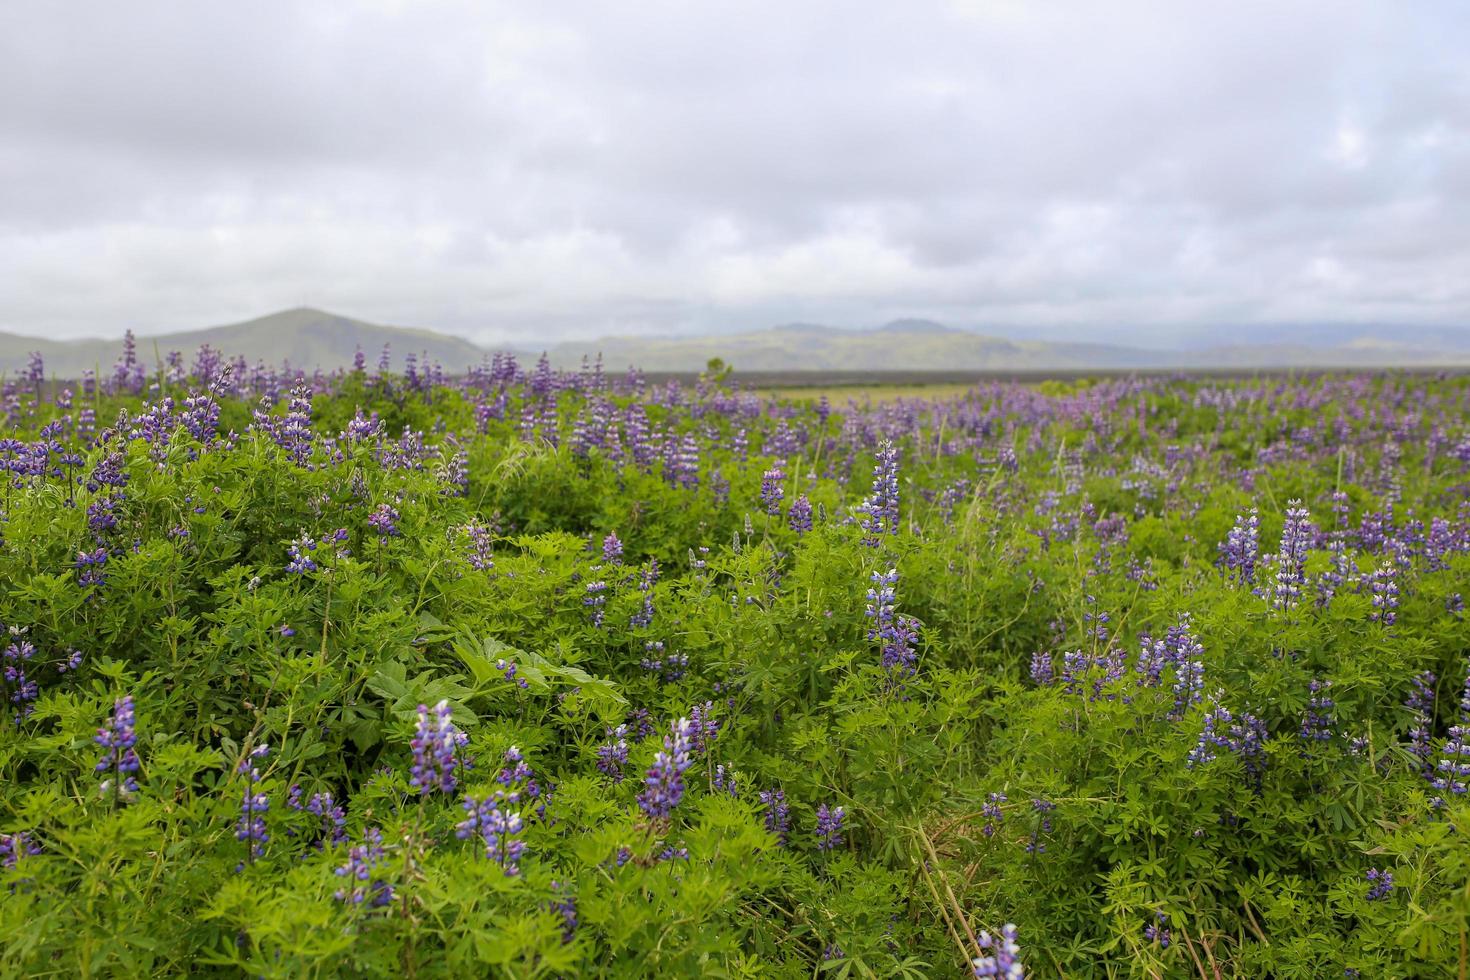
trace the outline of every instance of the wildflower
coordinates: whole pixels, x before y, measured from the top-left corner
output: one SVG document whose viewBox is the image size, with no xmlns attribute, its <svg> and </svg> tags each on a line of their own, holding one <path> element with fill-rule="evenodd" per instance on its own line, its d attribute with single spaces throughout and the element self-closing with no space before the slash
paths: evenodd
<svg viewBox="0 0 1470 980">
<path fill-rule="evenodd" d="M 390 537 L 401 536 L 397 523 L 400 518 L 399 512 L 388 503 L 381 503 L 367 519 L 367 523 L 379 534 L 379 543 L 385 545 Z"/>
<path fill-rule="evenodd" d="M 117 798 L 123 798 L 137 791 L 138 787 L 133 774 L 140 770 L 140 762 L 134 748 L 136 740 L 133 699 L 131 695 L 125 695 L 116 701 L 109 724 L 99 729 L 94 741 L 105 750 L 102 757 L 95 767 L 97 773 L 112 773 L 111 777 L 102 783 L 103 792 L 114 786 Z"/>
<path fill-rule="evenodd" d="M 236 771 L 246 778 L 242 795 L 241 814 L 236 823 L 236 839 L 248 843 L 247 863 L 264 854 L 264 845 L 270 840 L 263 814 L 269 811 L 269 798 L 258 790 L 258 786 L 261 776 L 254 764 L 256 760 L 263 759 L 269 752 L 268 745 L 259 745 L 239 762 Z M 236 870 L 243 869 L 243 863 Z"/>
<path fill-rule="evenodd" d="M 844 844 L 842 833 L 846 810 L 841 806 L 830 808 L 824 803 L 818 806 L 816 817 L 816 826 L 817 846 L 818 850 L 833 850 Z"/>
<path fill-rule="evenodd" d="M 783 791 L 779 788 L 758 793 L 758 798 L 765 809 L 764 816 L 765 829 L 775 835 L 781 844 L 785 843 L 790 821 L 789 810 Z"/>
<path fill-rule="evenodd" d="M 1025 849 L 1027 853 L 1043 853 L 1046 849 L 1045 843 L 1040 840 L 1041 835 L 1051 833 L 1052 829 L 1051 814 L 1055 809 L 1055 803 L 1041 798 L 1031 800 L 1031 805 L 1035 815 L 1035 821 L 1030 839 Z"/>
<path fill-rule="evenodd" d="M 1051 652 L 1038 650 L 1033 652 L 1030 663 L 1030 677 L 1039 686 L 1048 686 L 1052 684 L 1054 679 L 1054 668 Z"/>
<path fill-rule="evenodd" d="M 456 825 L 456 836 L 461 840 L 478 835 L 485 845 L 485 857 L 500 864 L 507 878 L 519 875 L 519 860 L 524 853 L 525 842 L 517 837 L 525 828 L 520 812 L 510 810 L 503 805 L 512 801 L 503 791 L 497 791 L 481 800 L 466 796 L 462 804 L 467 814 L 467 818 Z"/>
<path fill-rule="evenodd" d="M 568 944 L 574 939 L 578 926 L 578 913 L 575 895 L 568 894 L 550 903 L 550 910 L 560 915 L 562 920 L 562 944 Z M 562 885 L 553 879 L 551 886 L 554 892 L 560 893 Z"/>
<path fill-rule="evenodd" d="M 1425 777 L 1432 780 L 1434 768 L 1431 759 L 1433 752 L 1430 742 L 1429 729 L 1434 708 L 1436 675 L 1431 671 L 1426 670 L 1415 676 L 1412 681 L 1414 689 L 1404 704 L 1413 714 L 1413 723 L 1409 731 L 1410 741 L 1410 753 L 1418 759 L 1421 770 Z"/>
<path fill-rule="evenodd" d="M 781 511 L 781 501 L 784 496 L 784 490 L 782 484 L 786 476 L 779 464 L 763 473 L 760 495 L 761 504 L 768 515 L 779 516 Z"/>
<path fill-rule="evenodd" d="M 1300 501 L 1289 501 L 1279 551 L 1276 557 L 1276 573 L 1273 592 L 1273 603 L 1278 609 L 1287 610 L 1294 608 L 1299 600 L 1302 588 L 1305 584 L 1305 561 L 1315 530 L 1311 524 L 1309 512 L 1299 506 Z"/>
<path fill-rule="evenodd" d="M 1239 514 L 1225 541 L 1218 546 L 1220 565 L 1235 575 L 1242 584 L 1253 585 L 1259 549 L 1259 519 L 1257 509 L 1252 507 L 1248 517 Z"/>
<path fill-rule="evenodd" d="M 1158 941 L 1162 949 L 1169 949 L 1172 940 L 1171 931 L 1168 926 L 1169 915 L 1161 911 L 1156 911 L 1154 921 L 1149 923 L 1144 930 L 1145 938 L 1151 942 Z"/>
<path fill-rule="evenodd" d="M 891 442 L 885 442 L 878 452 L 871 492 L 854 510 L 864 515 L 860 525 L 865 533 L 863 543 L 871 547 L 877 547 L 884 534 L 897 534 L 899 529 L 899 498 L 898 475 L 899 451 Z"/>
<path fill-rule="evenodd" d="M 990 953 L 975 958 L 972 963 L 974 977 L 998 977 L 1007 980 L 1023 980 L 1025 973 L 1020 957 L 1020 949 L 1016 941 L 1017 927 L 1008 923 L 1003 926 L 999 937 L 994 937 L 987 931 L 982 931 L 977 938 L 980 949 Z"/>
<path fill-rule="evenodd" d="M 315 570 L 319 567 L 312 555 L 318 547 L 317 541 L 303 531 L 301 535 L 288 545 L 288 556 L 289 560 L 286 571 L 296 574 L 302 574 Z"/>
<path fill-rule="evenodd" d="M 738 797 L 737 778 L 735 771 L 722 764 L 717 765 L 712 777 L 712 787 L 718 792 L 722 792 L 732 797 Z"/>
<path fill-rule="evenodd" d="M 13 834 L 0 834 L 0 869 L 14 869 L 23 857 L 34 856 L 41 853 L 41 848 L 33 841 L 29 832 L 25 831 L 20 831 Z"/>
<path fill-rule="evenodd" d="M 1392 891 L 1394 887 L 1394 882 L 1392 873 L 1388 871 L 1381 871 L 1372 867 L 1366 874 L 1366 878 L 1370 886 L 1366 895 L 1367 901 L 1377 901 L 1386 898 Z"/>
<path fill-rule="evenodd" d="M 36 681 L 27 675 L 27 666 L 35 654 L 35 646 L 27 640 L 17 637 L 0 655 L 3 665 L 3 677 L 10 694 L 10 700 L 15 708 L 14 723 L 18 725 L 33 712 L 33 701 L 38 697 L 39 689 Z"/>
<path fill-rule="evenodd" d="M 598 629 L 602 628 L 605 614 L 606 596 L 606 583 L 600 580 L 586 583 L 585 588 L 586 594 L 583 600 L 583 605 L 589 608 L 593 627 Z"/>
<path fill-rule="evenodd" d="M 366 904 L 372 908 L 386 906 L 394 897 L 394 888 L 386 882 L 373 878 L 373 871 L 385 855 L 381 831 L 376 828 L 370 828 L 364 832 L 364 842 L 349 849 L 347 863 L 337 868 L 335 872 L 337 876 L 346 878 L 352 883 L 349 887 L 338 890 L 335 895 L 338 901 L 354 905 Z"/>
<path fill-rule="evenodd" d="M 1464 691 L 1460 703 L 1459 722 L 1449 729 L 1436 770 L 1437 775 L 1433 782 L 1434 787 L 1455 796 L 1464 796 L 1470 786 L 1470 674 L 1467 674 Z M 1442 796 L 1435 800 L 1436 807 L 1442 807 L 1447 804 Z"/>
<path fill-rule="evenodd" d="M 1379 622 L 1386 626 L 1392 626 L 1396 621 L 1399 598 L 1399 589 L 1396 579 L 1396 569 L 1393 561 L 1388 560 L 1372 573 L 1369 580 L 1372 607 L 1368 616 L 1371 622 Z"/>
<path fill-rule="evenodd" d="M 1331 685 L 1331 681 L 1322 682 L 1314 678 L 1309 685 L 1310 695 L 1302 721 L 1300 737 L 1307 740 L 1320 742 L 1330 740 L 1332 736 L 1333 712 L 1336 702 L 1327 693 Z"/>
<path fill-rule="evenodd" d="M 871 578 L 873 585 L 867 592 L 866 616 L 874 622 L 867 634 L 869 639 L 879 641 L 881 649 L 881 664 L 892 676 L 899 679 L 911 676 L 916 672 L 917 656 L 911 645 L 916 638 L 913 619 L 895 614 L 896 598 L 896 585 L 899 577 L 896 569 L 890 569 L 886 572 L 873 572 Z"/>
<path fill-rule="evenodd" d="M 654 761 L 645 778 L 645 788 L 638 798 L 639 807 L 651 818 L 658 819 L 669 816 L 682 799 L 685 791 L 683 776 L 692 763 L 690 747 L 695 725 L 687 718 L 681 718 L 672 723 L 670 735 L 665 738 L 663 751 L 656 753 Z"/>
<path fill-rule="evenodd" d="M 522 689 L 528 689 L 529 683 L 526 678 L 518 676 L 518 668 L 516 664 L 508 661 L 503 658 L 498 658 L 495 664 L 497 670 L 501 671 L 506 680 L 515 684 Z"/>
<path fill-rule="evenodd" d="M 419 704 L 417 729 L 411 743 L 414 759 L 411 769 L 410 785 L 422 795 L 427 795 L 437 789 L 447 794 L 453 792 L 457 783 L 455 772 L 459 764 L 455 754 L 462 741 L 461 734 L 453 723 L 451 710 L 447 700 L 441 700 L 431 711 L 427 706 Z"/>
<path fill-rule="evenodd" d="M 1000 804 L 1007 802 L 1007 798 L 1005 794 L 997 792 L 993 792 L 988 795 L 987 802 L 983 805 L 981 813 L 987 819 L 980 831 L 987 837 L 991 837 L 996 833 L 1004 817 Z"/>
<path fill-rule="evenodd" d="M 623 556 L 623 544 L 615 532 L 610 532 L 603 541 L 602 549 L 604 560 L 610 564 L 620 564 Z"/>
<path fill-rule="evenodd" d="M 789 508 L 788 517 L 788 527 L 798 534 L 803 534 L 811 531 L 813 526 L 812 517 L 812 507 L 806 495 L 802 494 L 797 496 Z"/>
<path fill-rule="evenodd" d="M 99 545 L 96 549 L 89 551 L 79 551 L 74 565 L 78 570 L 78 584 L 84 587 L 101 588 L 107 581 L 105 570 L 109 555 L 107 547 Z"/>
<path fill-rule="evenodd" d="M 598 747 L 596 751 L 597 760 L 596 768 L 610 779 L 615 784 L 621 783 L 624 778 L 623 767 L 627 764 L 629 747 L 626 738 L 628 727 L 625 723 L 607 731 L 609 741 Z"/>
</svg>

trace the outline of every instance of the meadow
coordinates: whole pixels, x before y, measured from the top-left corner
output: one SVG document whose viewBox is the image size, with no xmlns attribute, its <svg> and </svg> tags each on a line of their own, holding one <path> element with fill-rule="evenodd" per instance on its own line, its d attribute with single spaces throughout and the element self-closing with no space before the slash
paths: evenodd
<svg viewBox="0 0 1470 980">
<path fill-rule="evenodd" d="M 883 393 L 744 391 L 720 376 L 653 384 L 639 374 L 518 364 L 371 366 L 316 376 L 229 361 L 207 349 L 146 369 L 130 345 L 110 373 L 59 383 L 40 364 L 5 382 L 0 583 L 5 718 L 0 723 L 0 971 L 8 976 L 811 977 L 1465 977 L 1470 936 L 1470 634 L 1463 611 L 1470 547 L 1470 378 L 1382 373 L 1238 379 L 1178 376 L 981 384 Z"/>
</svg>

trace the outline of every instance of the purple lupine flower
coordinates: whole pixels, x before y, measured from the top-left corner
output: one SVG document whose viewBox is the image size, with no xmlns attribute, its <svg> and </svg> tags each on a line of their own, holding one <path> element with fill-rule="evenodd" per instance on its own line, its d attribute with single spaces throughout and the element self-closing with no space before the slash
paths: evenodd
<svg viewBox="0 0 1470 980">
<path fill-rule="evenodd" d="M 866 616 L 874 622 L 867 632 L 868 639 L 879 641 L 881 648 L 881 663 L 893 679 L 900 680 L 912 676 L 917 670 L 917 655 L 911 646 L 916 638 L 913 619 L 895 614 L 896 587 L 899 577 L 897 569 L 890 569 L 886 572 L 872 572 L 871 581 L 875 584 L 867 592 Z"/>
<path fill-rule="evenodd" d="M 1219 730 L 1233 721 L 1233 715 L 1227 708 L 1212 701 L 1212 707 L 1205 713 L 1202 729 L 1196 744 L 1187 757 L 1186 768 L 1192 769 L 1198 766 L 1212 761 L 1216 758 L 1215 749 L 1224 743 L 1224 737 Z"/>
<path fill-rule="evenodd" d="M 610 564 L 616 565 L 621 563 L 623 555 L 623 544 L 615 532 L 611 532 L 605 537 L 602 546 L 603 559 Z"/>
<path fill-rule="evenodd" d="M 1169 918 L 1168 914 L 1161 911 L 1156 911 L 1154 921 L 1149 923 L 1144 930 L 1145 938 L 1151 942 L 1158 941 L 1162 949 L 1169 949 L 1172 940 L 1171 931 L 1167 925 Z"/>
<path fill-rule="evenodd" d="M 816 825 L 817 849 L 822 850 L 833 850 L 845 843 L 842 833 L 846 810 L 842 806 L 830 807 L 826 803 L 819 805 L 816 814 Z"/>
<path fill-rule="evenodd" d="M 992 837 L 998 831 L 1004 816 L 1001 804 L 1007 802 L 1007 796 L 999 792 L 992 792 L 987 796 L 987 801 L 982 807 L 981 813 L 985 818 L 985 823 L 981 830 L 982 834 L 987 837 Z"/>
<path fill-rule="evenodd" d="M 788 514 L 788 527 L 799 535 L 812 531 L 812 507 L 806 495 L 800 493 L 790 506 Z"/>
<path fill-rule="evenodd" d="M 1309 741 L 1325 742 L 1331 739 L 1335 702 L 1328 693 L 1331 686 L 1331 681 L 1320 681 L 1314 677 L 1309 684 L 1309 697 L 1303 717 L 1299 737 Z"/>
<path fill-rule="evenodd" d="M 775 835 L 780 843 L 784 846 L 790 825 L 789 807 L 786 802 L 784 792 L 778 788 L 762 791 L 757 795 L 764 809 L 764 825 L 767 831 Z"/>
<path fill-rule="evenodd" d="M 638 796 L 638 805 L 652 820 L 660 820 L 670 814 L 684 797 L 684 774 L 691 764 L 691 740 L 694 735 L 694 723 L 687 718 L 679 718 L 669 728 L 669 734 L 663 738 L 663 751 L 657 752 L 644 780 L 644 789 Z"/>
<path fill-rule="evenodd" d="M 1302 589 L 1306 581 L 1304 568 L 1306 557 L 1315 533 L 1308 511 L 1300 506 L 1300 500 L 1290 500 L 1288 504 L 1279 550 L 1276 556 L 1276 571 L 1272 599 L 1276 609 L 1287 610 L 1294 608 L 1300 599 Z"/>
<path fill-rule="evenodd" d="M 781 512 L 781 502 L 784 496 L 783 482 L 787 477 L 779 462 L 763 473 L 760 494 L 760 501 L 763 508 L 768 515 L 779 516 Z"/>
<path fill-rule="evenodd" d="M 1431 760 L 1433 753 L 1430 735 L 1430 728 L 1434 708 L 1436 676 L 1432 671 L 1425 670 L 1412 679 L 1413 690 L 1404 704 L 1413 715 L 1413 723 L 1410 728 L 1410 752 L 1419 762 L 1421 772 L 1429 781 L 1433 779 L 1434 766 Z"/>
<path fill-rule="evenodd" d="M 22 858 L 41 854 L 41 847 L 33 841 L 30 833 L 26 831 L 20 831 L 13 834 L 0 834 L 0 869 L 14 869 Z"/>
<path fill-rule="evenodd" d="M 1035 815 L 1031 837 L 1025 849 L 1027 853 L 1044 853 L 1046 849 L 1045 843 L 1040 840 L 1042 834 L 1049 834 L 1052 830 L 1051 814 L 1055 809 L 1055 803 L 1041 798 L 1035 798 L 1030 802 Z"/>
<path fill-rule="evenodd" d="M 300 536 L 288 545 L 288 555 L 289 561 L 286 567 L 287 571 L 296 574 L 304 574 L 311 571 L 315 571 L 319 566 L 312 556 L 318 546 L 317 541 L 303 531 Z"/>
<path fill-rule="evenodd" d="M 1381 871 L 1375 868 L 1370 868 L 1366 875 L 1366 879 L 1370 886 L 1366 895 L 1367 901 L 1378 901 L 1387 897 L 1392 891 L 1394 887 L 1393 874 L 1389 871 Z"/>
<path fill-rule="evenodd" d="M 517 676 L 519 667 L 514 663 L 499 657 L 495 663 L 496 669 L 500 671 L 506 680 L 515 684 L 522 689 L 528 689 L 529 683 L 526 678 Z"/>
<path fill-rule="evenodd" d="M 125 695 L 116 701 L 109 723 L 98 730 L 94 740 L 104 751 L 101 759 L 95 766 L 96 773 L 112 773 L 100 786 L 104 793 L 115 786 L 115 797 L 120 800 L 137 791 L 138 787 L 133 774 L 140 770 L 140 761 L 135 751 L 136 737 L 133 699 L 131 695 Z"/>
<path fill-rule="evenodd" d="M 986 931 L 981 931 L 976 940 L 982 952 L 988 951 L 986 955 L 977 956 L 972 962 L 973 976 L 978 977 L 997 977 L 1006 980 L 1024 980 L 1025 970 L 1020 958 L 1020 949 L 1017 943 L 1017 926 L 1008 923 L 1003 926 L 999 938 Z"/>
<path fill-rule="evenodd" d="M 723 764 L 716 765 L 712 778 L 712 786 L 715 791 L 724 793 L 732 797 L 738 797 L 737 778 L 735 771 Z"/>
<path fill-rule="evenodd" d="M 1397 583 L 1397 570 L 1393 561 L 1388 560 L 1372 573 L 1369 580 L 1372 607 L 1369 614 L 1369 622 L 1379 622 L 1386 626 L 1395 625 L 1399 600 L 1399 587 Z"/>
<path fill-rule="evenodd" d="M 27 666 L 35 654 L 35 646 L 24 638 L 17 637 L 3 652 L 0 658 L 3 662 L 3 678 L 10 693 L 8 697 L 15 709 L 13 720 L 17 726 L 32 713 L 34 700 L 38 697 L 39 689 L 36 681 L 27 675 Z M 18 632 L 12 627 L 12 633 Z"/>
<path fill-rule="evenodd" d="M 884 534 L 897 534 L 899 530 L 899 493 L 898 478 L 899 452 L 892 442 L 885 442 L 878 452 L 871 492 L 854 510 L 864 515 L 860 525 L 865 533 L 863 543 L 871 547 L 878 547 Z"/>
<path fill-rule="evenodd" d="M 575 937 L 579 922 L 576 895 L 566 894 L 550 903 L 550 910 L 560 915 L 562 922 L 562 941 L 564 945 L 570 943 Z M 560 893 L 562 887 L 557 881 L 553 880 L 551 886 L 554 892 Z"/>
<path fill-rule="evenodd" d="M 1039 686 L 1050 686 L 1054 680 L 1054 667 L 1051 653 L 1048 651 L 1038 650 L 1033 652 L 1030 663 L 1030 678 Z"/>
<path fill-rule="evenodd" d="M 1176 679 L 1173 688 L 1174 702 L 1169 715 L 1170 719 L 1176 721 L 1181 720 L 1189 707 L 1201 702 L 1204 684 L 1203 671 L 1203 662 L 1198 660 L 1193 661 L 1181 659 L 1175 663 Z"/>
<path fill-rule="evenodd" d="M 690 729 L 690 750 L 693 755 L 700 755 L 708 752 L 711 744 L 720 732 L 721 724 L 714 716 L 715 705 L 711 700 L 692 706 L 689 713 Z"/>
<path fill-rule="evenodd" d="M 335 894 L 336 900 L 353 905 L 366 905 L 371 908 L 383 907 L 394 899 L 394 888 L 386 882 L 373 877 L 373 872 L 385 855 L 381 831 L 376 828 L 369 828 L 364 833 L 364 842 L 349 849 L 347 863 L 335 870 L 337 876 L 347 878 L 352 886 L 338 890 Z"/>
<path fill-rule="evenodd" d="M 1082 693 L 1082 681 L 1091 664 L 1091 657 L 1082 650 L 1063 652 L 1061 675 L 1060 679 L 1064 686 L 1065 694 L 1076 696 Z"/>
<path fill-rule="evenodd" d="M 654 732 L 654 726 L 650 712 L 647 708 L 638 707 L 631 710 L 628 715 L 628 724 L 634 742 L 640 742 Z"/>
<path fill-rule="evenodd" d="M 440 701 L 432 710 L 421 704 L 417 708 L 418 718 L 416 731 L 411 743 L 413 754 L 410 785 L 423 796 L 437 790 L 447 794 L 453 792 L 457 784 L 455 772 L 459 765 L 457 751 L 463 740 L 461 734 L 452 721 L 452 713 L 447 699 Z"/>
<path fill-rule="evenodd" d="M 513 801 L 500 790 L 480 800 L 467 796 L 462 803 L 468 817 L 456 825 L 456 836 L 462 840 L 477 836 L 484 842 L 486 858 L 499 864 L 508 878 L 519 875 L 519 860 L 524 853 L 525 842 L 517 837 L 525 828 L 520 812 L 509 810 L 502 805 Z"/>
<path fill-rule="evenodd" d="M 471 568 L 478 571 L 488 571 L 494 567 L 492 534 L 490 529 L 477 519 L 473 519 L 459 530 L 469 539 L 470 549 L 465 559 Z"/>
<path fill-rule="evenodd" d="M 609 741 L 598 747 L 596 751 L 597 760 L 596 768 L 610 779 L 615 784 L 621 783 L 624 778 L 623 767 L 627 764 L 629 748 L 626 738 L 628 727 L 625 723 L 607 731 Z"/>
<path fill-rule="evenodd" d="M 261 777 L 255 762 L 265 757 L 269 751 L 269 745 L 259 745 L 238 762 L 236 770 L 245 780 L 241 803 L 241 814 L 236 823 L 236 839 L 248 843 L 246 862 L 237 866 L 237 872 L 264 854 L 264 845 L 271 839 L 263 815 L 269 811 L 269 798 L 257 788 Z"/>
<path fill-rule="evenodd" d="M 599 580 L 586 583 L 585 588 L 586 594 L 582 601 L 584 606 L 589 608 L 593 628 L 599 629 L 603 627 L 606 601 L 606 582 Z"/>
<path fill-rule="evenodd" d="M 1435 770 L 1437 774 L 1433 782 L 1435 788 L 1455 796 L 1464 796 L 1470 788 L 1470 673 L 1467 673 L 1464 690 L 1461 698 L 1458 723 L 1449 729 Z M 1435 800 L 1436 808 L 1445 806 L 1446 802 L 1442 796 Z"/>
<path fill-rule="evenodd" d="M 80 650 L 72 650 L 66 660 L 57 665 L 57 672 L 62 673 L 73 672 L 80 668 L 83 662 L 84 656 Z"/>
<path fill-rule="evenodd" d="M 110 557 L 107 547 L 99 545 L 96 549 L 89 551 L 79 551 L 75 564 L 78 571 L 78 583 L 83 587 L 99 589 L 107 582 L 105 568 Z"/>
<path fill-rule="evenodd" d="M 390 537 L 401 536 L 397 523 L 400 518 L 399 512 L 391 505 L 387 503 L 381 503 L 367 519 L 367 523 L 379 534 L 379 543 L 385 545 Z"/>
<path fill-rule="evenodd" d="M 1247 585 L 1253 584 L 1259 550 L 1259 519 L 1257 509 L 1252 507 L 1248 515 L 1238 515 L 1225 541 L 1218 546 L 1220 565 L 1240 582 Z"/>
<path fill-rule="evenodd" d="M 639 586 L 643 593 L 641 604 L 630 618 L 630 628 L 636 629 L 648 627 L 653 621 L 655 612 L 653 591 L 659 577 L 659 566 L 656 559 L 650 559 L 649 563 L 641 570 L 639 577 Z"/>
<path fill-rule="evenodd" d="M 342 806 L 336 802 L 331 792 L 318 792 L 312 796 L 305 806 L 304 810 L 318 817 L 321 822 L 320 832 L 311 843 L 316 850 L 322 850 L 325 841 L 334 845 L 346 842 L 346 813 Z M 287 804 L 294 809 L 303 809 L 299 802 L 300 786 L 292 786 L 291 791 L 292 795 Z"/>
</svg>

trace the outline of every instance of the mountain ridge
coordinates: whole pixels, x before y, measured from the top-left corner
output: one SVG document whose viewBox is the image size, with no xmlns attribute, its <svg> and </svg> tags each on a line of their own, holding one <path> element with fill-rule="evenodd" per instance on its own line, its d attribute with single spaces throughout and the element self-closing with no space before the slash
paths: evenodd
<svg viewBox="0 0 1470 980">
<path fill-rule="evenodd" d="M 1470 366 L 1470 331 L 1430 327 L 1396 339 L 1384 339 L 1385 325 L 1370 334 L 1336 335 L 1328 328 L 1300 331 L 1307 338 L 1333 337 L 1337 343 L 1326 345 L 1288 333 L 1292 340 L 1256 341 L 1262 330 L 1231 332 L 1232 342 L 1167 349 L 1083 341 L 1027 339 L 992 335 L 920 318 L 902 318 L 865 330 L 802 322 L 712 336 L 610 336 L 591 341 L 566 341 L 545 348 L 555 366 L 573 368 L 600 352 L 609 370 L 631 365 L 650 371 L 699 371 L 716 356 L 739 369 L 755 371 L 1000 371 L 1091 370 L 1314 367 L 1333 368 Z M 411 354 L 436 361 L 452 372 L 483 361 L 493 350 L 460 337 L 422 328 L 388 326 L 309 307 L 300 307 L 216 327 L 138 338 L 139 357 L 150 367 L 172 349 L 181 351 L 189 363 L 202 343 L 228 356 L 279 365 L 284 361 L 305 370 L 347 368 L 359 348 L 372 368 L 386 343 L 395 369 Z M 89 368 L 106 374 L 121 353 L 122 341 L 91 338 L 61 341 L 0 332 L 0 368 L 11 374 L 23 370 L 31 351 L 41 352 L 49 376 L 76 378 Z M 512 351 L 523 359 L 534 359 L 540 352 Z"/>
</svg>

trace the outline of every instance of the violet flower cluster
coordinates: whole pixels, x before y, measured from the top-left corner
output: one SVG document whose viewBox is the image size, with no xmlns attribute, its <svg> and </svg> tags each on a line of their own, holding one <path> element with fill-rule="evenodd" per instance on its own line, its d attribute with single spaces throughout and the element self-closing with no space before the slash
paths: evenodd
<svg viewBox="0 0 1470 980">
<path fill-rule="evenodd" d="M 106 726 L 99 728 L 94 740 L 104 751 L 101 759 L 95 766 L 95 772 L 111 774 L 100 784 L 104 793 L 115 788 L 115 798 L 122 799 L 136 792 L 138 787 L 134 774 L 140 770 L 140 761 L 135 751 L 136 738 L 133 697 L 125 695 L 115 702 L 111 718 Z"/>
<path fill-rule="evenodd" d="M 691 765 L 692 740 L 695 725 L 687 718 L 680 718 L 671 724 L 670 734 L 665 738 L 663 751 L 658 752 L 645 778 L 645 788 L 638 798 L 639 806 L 648 817 L 655 820 L 667 818 L 682 800 L 685 792 L 684 775 Z"/>
<path fill-rule="evenodd" d="M 466 739 L 452 722 L 452 712 L 447 700 L 442 700 L 431 709 L 422 704 L 417 707 L 418 723 L 411 744 L 413 755 L 410 784 L 421 795 L 427 795 L 437 790 L 446 794 L 453 793 L 457 784 L 456 770 L 459 766 L 457 751 Z"/>
</svg>

